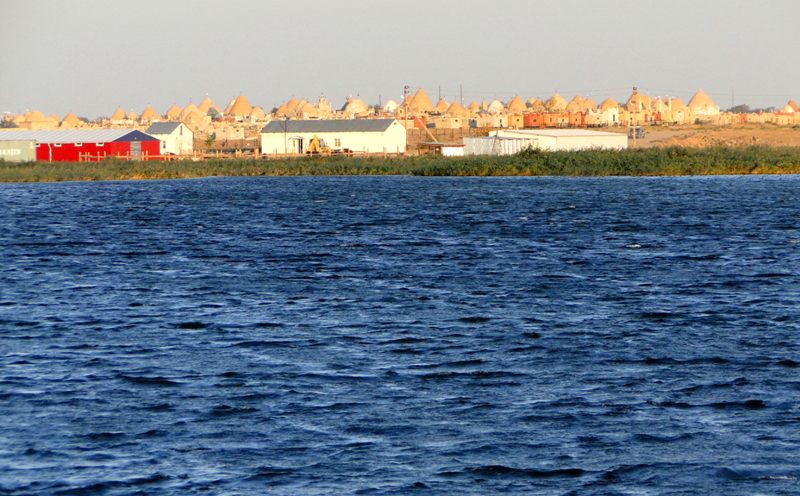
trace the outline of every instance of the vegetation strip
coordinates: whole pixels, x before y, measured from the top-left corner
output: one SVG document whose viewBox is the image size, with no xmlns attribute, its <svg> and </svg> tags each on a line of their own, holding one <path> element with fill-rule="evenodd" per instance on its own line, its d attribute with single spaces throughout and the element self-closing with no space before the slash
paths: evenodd
<svg viewBox="0 0 800 496">
<path fill-rule="evenodd" d="M 622 176 L 667 176 L 735 174 L 800 174 L 800 147 L 737 147 L 686 148 L 682 147 L 635 149 L 620 151 L 591 150 L 574 152 L 544 152 L 529 150 L 510 156 L 476 156 L 456 158 L 444 158 L 439 156 L 387 157 L 305 157 L 270 159 L 214 159 L 201 161 L 151 162 L 133 162 L 110 160 L 97 163 L 46 163 L 42 162 L 14 163 L 0 160 L 0 182 L 50 182 L 195 178 L 219 176 L 296 176 L 371 175 L 460 176 L 572 176 L 579 177 Z"/>
</svg>

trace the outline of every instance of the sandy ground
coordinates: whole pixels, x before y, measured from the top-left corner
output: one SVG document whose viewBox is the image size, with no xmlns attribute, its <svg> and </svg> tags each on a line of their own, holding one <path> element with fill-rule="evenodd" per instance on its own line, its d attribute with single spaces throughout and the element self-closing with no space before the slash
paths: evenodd
<svg viewBox="0 0 800 496">
<path fill-rule="evenodd" d="M 686 127 L 661 128 L 657 127 L 646 128 L 646 135 L 644 139 L 637 139 L 636 147 L 643 147 L 686 146 L 690 147 L 767 145 L 774 146 L 800 146 L 800 128 L 771 126 L 767 125 L 759 126 L 752 125 L 748 126 L 722 127 L 700 127 L 696 126 Z M 631 139 L 628 144 L 632 144 Z"/>
</svg>

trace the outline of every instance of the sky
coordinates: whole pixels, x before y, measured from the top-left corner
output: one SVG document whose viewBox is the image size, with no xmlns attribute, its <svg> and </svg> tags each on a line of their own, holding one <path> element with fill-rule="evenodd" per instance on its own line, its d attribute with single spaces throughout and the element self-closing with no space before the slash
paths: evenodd
<svg viewBox="0 0 800 496">
<path fill-rule="evenodd" d="M 401 3 L 383 0 L 140 0 L 133 2 L 102 0 L 0 0 L 0 113 L 35 110 L 62 115 L 70 111 L 89 118 L 111 115 L 118 106 L 139 113 L 149 104 L 162 114 L 172 104 L 183 106 L 210 96 L 221 108 L 240 93 L 267 111 L 292 97 L 314 101 L 323 94 L 338 108 L 352 94 L 371 104 L 402 99 L 404 85 L 425 89 L 435 103 L 440 93 L 449 101 L 459 98 L 463 87 L 463 102 L 498 99 L 506 101 L 514 96 L 548 98 L 555 90 L 568 99 L 577 94 L 600 101 L 609 96 L 624 102 L 634 86 L 653 96 L 678 96 L 686 102 L 697 89 L 703 89 L 723 108 L 745 103 L 753 107 L 782 106 L 789 98 L 800 99 L 800 63 L 796 62 L 800 39 L 800 1 L 684 0 L 660 1 L 578 0 L 408 0 Z"/>
</svg>

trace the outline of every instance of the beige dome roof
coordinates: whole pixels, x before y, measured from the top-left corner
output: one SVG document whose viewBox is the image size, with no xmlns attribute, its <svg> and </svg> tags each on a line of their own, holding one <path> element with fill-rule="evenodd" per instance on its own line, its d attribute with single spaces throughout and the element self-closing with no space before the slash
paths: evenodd
<svg viewBox="0 0 800 496">
<path fill-rule="evenodd" d="M 440 113 L 445 113 L 451 105 L 443 98 L 439 100 L 435 106 L 435 110 Z"/>
<path fill-rule="evenodd" d="M 567 103 L 565 99 L 564 99 L 560 94 L 556 93 L 548 99 L 545 103 L 546 108 L 551 111 L 556 111 L 565 110 Z"/>
<path fill-rule="evenodd" d="M 174 104 L 167 110 L 166 115 L 167 119 L 172 120 L 178 120 L 180 117 L 182 110 L 181 108 Z"/>
<path fill-rule="evenodd" d="M 127 117 L 130 120 L 134 121 L 138 119 L 138 115 L 132 110 L 128 112 Z"/>
<path fill-rule="evenodd" d="M 38 111 L 31 111 L 25 114 L 25 122 L 40 122 L 49 120 L 42 112 Z"/>
<path fill-rule="evenodd" d="M 565 109 L 567 112 L 574 113 L 579 113 L 583 111 L 582 102 L 578 102 L 573 99 L 567 105 Z"/>
<path fill-rule="evenodd" d="M 626 102 L 625 107 L 628 111 L 632 112 L 636 111 L 638 112 L 643 111 L 650 110 L 652 99 L 648 96 L 643 94 L 637 90 L 634 90 Z"/>
<path fill-rule="evenodd" d="M 791 99 L 786 103 L 794 110 L 792 111 L 796 112 L 800 111 L 800 109 L 798 109 L 798 104 L 792 99 Z"/>
<path fill-rule="evenodd" d="M 600 108 L 601 111 L 605 111 L 611 109 L 617 109 L 619 108 L 619 104 L 614 99 L 609 97 L 610 98 L 607 98 L 601 103 Z"/>
<path fill-rule="evenodd" d="M 266 118 L 266 114 L 262 107 L 258 106 L 254 106 L 251 112 L 251 117 L 253 117 L 258 120 L 262 120 Z"/>
<path fill-rule="evenodd" d="M 449 107 L 445 113 L 448 115 L 455 117 L 465 117 L 469 115 L 469 110 L 463 107 L 460 102 L 454 101 Z"/>
<path fill-rule="evenodd" d="M 181 119 L 182 119 L 187 116 L 194 113 L 200 113 L 205 114 L 205 112 L 200 111 L 198 107 L 192 103 L 190 103 L 183 109 L 180 115 Z"/>
<path fill-rule="evenodd" d="M 161 118 L 149 104 L 143 111 L 139 118 L 140 122 L 150 122 Z"/>
<path fill-rule="evenodd" d="M 292 97 L 286 102 L 285 106 L 286 108 L 286 112 L 289 113 L 294 112 L 297 108 L 300 102 L 296 99 L 296 98 Z"/>
<path fill-rule="evenodd" d="M 493 100 L 486 109 L 488 113 L 493 114 L 499 114 L 505 112 L 505 107 L 501 101 L 497 100 Z"/>
<path fill-rule="evenodd" d="M 679 98 L 671 98 L 668 100 L 668 104 L 673 111 L 677 110 L 681 110 L 686 108 L 686 106 L 683 101 Z"/>
<path fill-rule="evenodd" d="M 279 106 L 275 111 L 276 118 L 277 117 L 285 117 L 288 111 L 287 106 L 285 103 Z"/>
<path fill-rule="evenodd" d="M 126 119 L 126 114 L 124 110 L 120 107 L 118 107 L 112 115 L 110 120 L 122 120 Z"/>
<path fill-rule="evenodd" d="M 597 107 L 597 105 L 593 98 L 589 97 L 590 98 L 585 99 L 582 106 L 584 110 L 595 110 Z"/>
<path fill-rule="evenodd" d="M 424 89 L 420 88 L 410 100 L 409 105 L 412 111 L 418 113 L 432 112 L 435 109 L 430 99 Z"/>
<path fill-rule="evenodd" d="M 215 103 L 207 96 L 206 96 L 197 107 L 200 112 L 207 114 L 209 110 L 213 107 L 219 110 Z"/>
<path fill-rule="evenodd" d="M 702 90 L 698 90 L 692 97 L 689 101 L 688 106 L 690 109 L 695 110 L 696 108 L 715 107 L 717 106 L 710 97 Z"/>
<path fill-rule="evenodd" d="M 295 108 L 294 114 L 299 118 L 315 118 L 320 116 L 319 110 L 313 105 L 309 102 L 304 99 L 302 99 Z"/>
<path fill-rule="evenodd" d="M 527 107 L 525 103 L 518 94 L 509 101 L 507 107 L 509 112 L 520 113 L 526 111 Z"/>
<path fill-rule="evenodd" d="M 472 112 L 478 112 L 481 110 L 481 106 L 478 102 L 474 101 L 473 101 L 468 105 L 468 109 Z"/>
<path fill-rule="evenodd" d="M 789 104 L 788 103 L 781 109 L 781 113 L 790 114 L 791 114 L 795 113 L 795 109 Z"/>
<path fill-rule="evenodd" d="M 385 112 L 393 113 L 397 110 L 399 106 L 397 102 L 391 99 L 384 103 L 383 107 L 382 107 Z"/>
<path fill-rule="evenodd" d="M 81 124 L 80 119 L 74 113 L 70 112 L 64 118 L 61 122 L 61 125 L 65 127 L 75 127 Z"/>
<path fill-rule="evenodd" d="M 368 111 L 369 107 L 363 100 L 357 97 L 355 98 L 348 97 L 347 101 L 342 109 L 343 112 L 350 114 L 360 114 Z"/>
<path fill-rule="evenodd" d="M 544 112 L 546 109 L 544 102 L 537 98 L 530 98 L 527 102 L 528 109 L 535 112 Z"/>
<path fill-rule="evenodd" d="M 239 117 L 244 117 L 249 116 L 252 111 L 252 107 L 246 97 L 242 95 L 238 95 L 235 99 L 230 109 L 227 114 Z"/>
</svg>

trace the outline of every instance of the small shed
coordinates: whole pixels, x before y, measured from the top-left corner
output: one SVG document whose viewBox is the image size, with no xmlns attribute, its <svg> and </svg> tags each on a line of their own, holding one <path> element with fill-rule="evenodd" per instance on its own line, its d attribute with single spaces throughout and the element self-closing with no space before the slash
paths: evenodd
<svg viewBox="0 0 800 496">
<path fill-rule="evenodd" d="M 191 155 L 193 152 L 193 132 L 186 125 L 181 122 L 157 122 L 150 125 L 145 132 L 150 135 L 159 139 L 161 142 L 160 155 Z"/>
</svg>

